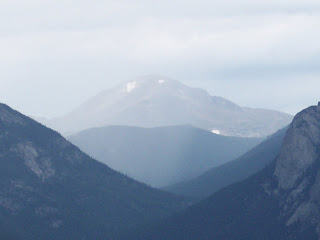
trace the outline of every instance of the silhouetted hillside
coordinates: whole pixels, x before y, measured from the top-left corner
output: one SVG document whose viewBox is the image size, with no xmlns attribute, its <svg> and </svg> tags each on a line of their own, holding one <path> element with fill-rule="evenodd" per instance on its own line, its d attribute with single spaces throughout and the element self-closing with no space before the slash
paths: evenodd
<svg viewBox="0 0 320 240">
<path fill-rule="evenodd" d="M 149 222 L 168 215 L 186 206 L 186 200 L 161 191 L 153 189 L 124 176 L 84 154 L 76 147 L 67 141 L 57 133 L 24 116 L 1 103 L 0 108 L 0 229 L 7 231 L 0 234 L 26 240 L 45 239 L 113 239 L 118 233 L 142 223 Z"/>
</svg>

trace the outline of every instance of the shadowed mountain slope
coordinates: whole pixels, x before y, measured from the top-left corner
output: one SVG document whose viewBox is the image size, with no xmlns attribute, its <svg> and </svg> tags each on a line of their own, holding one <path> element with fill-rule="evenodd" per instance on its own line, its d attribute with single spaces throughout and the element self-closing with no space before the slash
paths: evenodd
<svg viewBox="0 0 320 240">
<path fill-rule="evenodd" d="M 135 181 L 115 171 L 84 154 L 76 147 L 67 141 L 59 134 L 47 128 L 4 105 L 0 103 L 0 229 L 5 229 L 5 236 L 11 236 L 17 239 L 112 239 L 120 232 L 145 222 L 149 222 L 168 215 L 186 206 L 187 202 L 183 199 L 161 191 L 153 189 Z"/>
<path fill-rule="evenodd" d="M 236 158 L 262 141 L 258 138 L 245 138 L 221 136 L 207 131 L 189 126 L 180 126 L 149 128 L 118 126 L 107 127 L 90 129 L 68 137 L 71 142 L 79 147 L 85 152 L 114 169 L 138 180 L 156 187 L 161 187 L 193 178 L 203 173 L 211 168 L 232 160 Z"/>
</svg>

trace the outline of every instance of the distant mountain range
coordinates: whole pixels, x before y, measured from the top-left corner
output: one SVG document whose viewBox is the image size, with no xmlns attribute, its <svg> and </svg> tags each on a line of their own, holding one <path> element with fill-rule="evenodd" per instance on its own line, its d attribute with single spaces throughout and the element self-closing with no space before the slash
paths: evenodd
<svg viewBox="0 0 320 240">
<path fill-rule="evenodd" d="M 143 223 L 150 222 L 169 215 L 189 205 L 189 200 L 151 188 L 135 181 L 111 169 L 86 155 L 56 132 L 49 129 L 29 118 L 13 110 L 4 104 L 0 104 L 0 239 L 42 240 L 71 239 L 116 239 L 117 234 Z"/>
<path fill-rule="evenodd" d="M 195 128 L 191 126 L 179 126 L 148 128 L 117 126 L 93 128 L 68 137 L 71 142 L 76 145 L 85 152 L 116 170 L 126 174 L 131 177 L 142 182 L 149 184 L 155 187 L 160 187 L 192 179 L 212 168 L 232 160 L 246 152 L 261 142 L 261 138 L 246 138 L 222 136 L 200 129 Z"/>
<path fill-rule="evenodd" d="M 255 175 L 241 182 L 229 186 L 219 191 L 210 197 L 180 213 L 157 224 L 152 227 L 145 227 L 134 234 L 130 234 L 130 240 L 160 239 L 173 240 L 210 240 L 214 239 L 245 240 L 267 239 L 290 240 L 298 239 L 309 240 L 320 239 L 320 134 L 320 102 L 318 106 L 312 106 L 297 114 L 287 131 L 278 155 L 272 163 Z"/>
<path fill-rule="evenodd" d="M 217 167 L 213 168 L 201 175 L 191 180 L 182 182 L 174 185 L 163 188 L 165 190 L 180 195 L 191 196 L 195 198 L 200 198 L 208 197 L 222 188 L 245 179 L 261 170 L 273 161 L 279 152 L 287 130 L 287 128 L 284 128 L 268 138 L 260 144 L 240 157 L 234 160 Z"/>
<path fill-rule="evenodd" d="M 72 134 L 89 128 L 106 126 L 111 125 L 120 125 L 146 127 L 153 127 L 177 125 L 191 125 L 195 127 L 204 129 L 219 134 L 229 136 L 252 137 L 265 137 L 288 125 L 292 119 L 290 115 L 272 110 L 245 108 L 237 105 L 223 98 L 209 95 L 205 90 L 189 87 L 175 80 L 161 76 L 145 76 L 102 92 L 64 116 L 46 121 L 42 119 L 42 122 L 64 134 Z"/>
</svg>

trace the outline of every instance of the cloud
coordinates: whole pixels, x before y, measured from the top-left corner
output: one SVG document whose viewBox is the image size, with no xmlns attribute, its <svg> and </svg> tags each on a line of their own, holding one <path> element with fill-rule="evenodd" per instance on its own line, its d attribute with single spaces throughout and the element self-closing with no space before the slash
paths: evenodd
<svg viewBox="0 0 320 240">
<path fill-rule="evenodd" d="M 170 61 L 171 64 L 180 63 L 193 65 L 201 60 L 205 65 L 207 61 L 216 68 L 223 68 L 232 66 L 261 65 L 295 65 L 306 62 L 319 60 L 320 47 L 318 43 L 320 39 L 320 16 L 298 15 L 269 15 L 267 16 L 231 17 L 203 19 L 181 19 L 164 21 L 153 18 L 149 18 L 130 27 L 106 28 L 101 28 L 67 31 L 48 31 L 9 36 L 0 38 L 0 48 L 2 53 L 0 60 L 1 64 L 15 64 L 27 61 L 41 61 L 48 58 L 59 59 L 86 58 L 119 58 L 123 60 L 144 63 L 152 59 L 161 63 Z"/>
<path fill-rule="evenodd" d="M 312 0 L 270 1 L 237 0 L 217 1 L 171 1 L 165 0 L 160 2 L 140 0 L 134 1 L 77 1 L 73 0 L 61 1 L 14 1 L 3 1 L 0 10 L 0 93 L 2 100 L 25 109 L 33 114 L 56 115 L 65 112 L 85 99 L 103 89 L 141 74 L 156 73 L 165 74 L 194 85 L 205 86 L 211 91 L 221 89 L 215 94 L 229 96 L 223 89 L 229 81 L 234 88 L 252 89 L 251 102 L 259 102 L 263 106 L 271 106 L 268 102 L 277 101 L 276 98 L 265 96 L 265 104 L 258 99 L 253 86 L 262 85 L 270 88 L 287 84 L 289 79 L 303 77 L 320 87 L 316 80 L 319 75 L 320 49 L 320 2 Z M 250 100 L 240 92 L 232 91 L 235 96 L 231 98 L 244 105 L 250 105 Z M 307 95 L 310 90 L 297 81 L 291 84 L 294 89 L 299 89 Z M 296 91 L 291 91 L 290 96 L 303 99 Z M 289 100 L 282 99 L 288 110 L 294 108 L 289 106 Z M 16 86 L 24 86 L 17 97 Z M 54 99 L 55 94 L 59 94 L 59 101 Z M 285 110 L 281 106 L 274 104 L 278 109 Z M 27 100 L 31 94 L 33 100 Z M 21 98 L 27 99 L 21 103 Z M 42 90 L 37 91 L 39 85 Z"/>
</svg>

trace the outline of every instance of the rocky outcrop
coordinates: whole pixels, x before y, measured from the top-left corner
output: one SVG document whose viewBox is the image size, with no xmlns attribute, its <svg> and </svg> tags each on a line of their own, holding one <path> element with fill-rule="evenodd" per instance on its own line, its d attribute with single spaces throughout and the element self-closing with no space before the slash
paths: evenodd
<svg viewBox="0 0 320 240">
<path fill-rule="evenodd" d="M 275 173 L 278 178 L 280 189 L 289 189 L 295 186 L 297 180 L 301 178 L 306 172 L 319 158 L 320 136 L 320 106 L 313 106 L 299 113 L 294 119 L 288 131 L 278 158 Z"/>
<path fill-rule="evenodd" d="M 306 109 L 298 114 L 294 119 L 288 131 L 276 163 L 275 174 L 279 185 L 275 191 L 276 195 L 279 199 L 279 204 L 281 208 L 281 216 L 289 228 L 297 228 L 299 225 L 299 231 L 303 231 L 313 226 L 320 239 L 320 149 L 320 105 Z"/>
<path fill-rule="evenodd" d="M 24 164 L 36 175 L 43 181 L 47 180 L 46 179 L 55 175 L 55 169 L 53 168 L 51 159 L 48 157 L 44 157 L 39 154 L 39 149 L 38 151 L 34 145 L 30 142 L 25 142 L 27 143 L 20 143 L 12 147 L 10 150 L 14 152 L 20 156 L 24 161 Z"/>
</svg>

